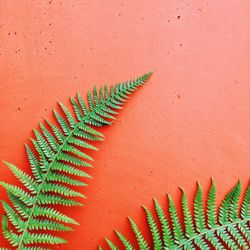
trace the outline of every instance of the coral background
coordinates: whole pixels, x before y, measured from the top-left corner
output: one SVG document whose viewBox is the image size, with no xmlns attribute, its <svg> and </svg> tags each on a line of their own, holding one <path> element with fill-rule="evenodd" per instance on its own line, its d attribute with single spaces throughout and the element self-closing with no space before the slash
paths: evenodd
<svg viewBox="0 0 250 250">
<path fill-rule="evenodd" d="M 84 207 L 64 210 L 81 223 L 81 227 L 76 227 L 74 232 L 62 233 L 71 243 L 54 249 L 95 249 L 98 244 L 104 244 L 103 235 L 116 240 L 112 230 L 117 229 L 129 236 L 129 226 L 126 218 L 127 214 L 140 224 L 144 222 L 145 216 L 140 204 L 152 207 L 152 197 L 157 197 L 166 208 L 165 192 L 170 193 L 176 202 L 180 201 L 179 184 L 188 192 L 188 197 L 192 200 L 196 185 L 194 181 L 199 180 L 206 191 L 209 187 L 210 177 L 214 176 L 218 189 L 218 199 L 241 178 L 245 188 L 249 179 L 250 119 L 250 2 L 246 0 L 238 1 L 188 1 L 184 0 L 174 1 L 167 0 L 121 1 L 114 0 L 104 1 L 65 1 L 61 0 L 35 1 L 0 0 L 0 110 L 1 120 L 0 139 L 0 158 L 12 162 L 26 171 L 28 168 L 24 145 L 32 135 L 31 128 L 36 128 L 39 122 L 46 118 L 52 119 L 52 110 L 58 100 L 68 104 L 68 97 L 78 91 L 84 95 L 95 85 L 100 86 L 136 77 L 152 69 L 156 71 L 146 85 L 134 94 L 118 116 L 113 126 L 102 129 L 106 137 L 105 142 L 97 144 L 101 151 L 93 153 L 95 168 L 89 172 L 95 178 L 88 181 L 89 186 L 84 191 L 88 198 Z M 18 184 L 5 165 L 0 163 L 0 179 Z M 1 188 L 0 199 L 6 199 L 5 191 Z M 8 246 L 0 234 L 1 246 Z M 0 215 L 4 210 L 0 208 Z"/>
</svg>

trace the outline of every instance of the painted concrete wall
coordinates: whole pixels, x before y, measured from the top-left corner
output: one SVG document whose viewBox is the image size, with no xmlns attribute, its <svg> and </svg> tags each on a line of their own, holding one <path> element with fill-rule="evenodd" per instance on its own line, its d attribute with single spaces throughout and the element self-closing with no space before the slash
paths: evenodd
<svg viewBox="0 0 250 250">
<path fill-rule="evenodd" d="M 210 180 L 210 176 L 214 176 L 218 189 L 218 200 L 240 177 L 246 187 L 249 175 L 250 121 L 250 2 L 245 0 L 241 1 L 171 1 L 167 0 L 121 1 L 114 0 L 104 1 L 65 1 L 61 0 L 35 1 L 0 0 L 0 128 L 0 158 L 12 162 L 26 170 L 27 162 L 23 145 L 32 134 L 31 129 L 37 127 L 40 120 L 52 117 L 52 110 L 58 100 L 68 104 L 68 97 L 78 91 L 84 95 L 95 85 L 99 86 L 132 78 L 154 69 L 154 74 L 146 85 L 135 94 L 117 117 L 115 124 L 111 127 L 103 129 L 106 139 L 104 143 L 98 144 L 100 151 L 95 153 L 95 169 L 91 170 L 94 179 L 89 181 L 85 193 L 88 197 L 85 207 L 66 211 L 81 222 L 81 226 L 65 236 L 71 243 L 58 249 L 96 249 L 97 243 L 103 243 L 103 235 L 115 239 L 112 229 L 120 229 L 123 233 L 128 234 L 128 223 L 125 216 L 130 216 L 140 224 L 144 221 L 145 216 L 140 206 L 142 204 L 152 207 L 152 196 L 156 197 L 166 206 L 165 193 L 169 192 L 176 201 L 180 201 L 179 185 L 185 188 L 192 200 L 197 179 L 207 190 Z M 0 169 L 1 179 L 18 183 L 2 163 Z M 6 193 L 0 188 L 0 199 L 6 199 Z M 4 238 L 0 235 L 1 247 Z M 0 215 L 4 210 L 0 208 Z"/>
</svg>

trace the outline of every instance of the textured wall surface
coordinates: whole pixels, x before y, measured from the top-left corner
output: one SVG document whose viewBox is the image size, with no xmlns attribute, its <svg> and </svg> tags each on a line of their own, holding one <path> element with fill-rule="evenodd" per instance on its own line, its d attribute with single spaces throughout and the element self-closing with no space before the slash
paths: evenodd
<svg viewBox="0 0 250 250">
<path fill-rule="evenodd" d="M 84 94 L 95 85 L 99 86 L 132 78 L 154 69 L 154 74 L 146 85 L 136 93 L 118 116 L 114 125 L 103 130 L 106 137 L 106 142 L 98 144 L 100 151 L 95 153 L 95 169 L 90 171 L 94 178 L 88 182 L 90 186 L 84 189 L 88 197 L 85 207 L 65 210 L 80 221 L 81 225 L 72 232 L 64 235 L 71 243 L 57 248 L 64 249 L 96 249 L 97 244 L 103 243 L 103 235 L 115 239 L 112 229 L 120 229 L 123 233 L 128 234 L 128 223 L 125 216 L 129 215 L 140 224 L 146 218 L 140 206 L 142 204 L 152 207 L 152 196 L 157 197 L 164 205 L 166 192 L 170 193 L 176 202 L 180 200 L 178 185 L 184 187 L 192 200 L 196 179 L 207 189 L 210 181 L 210 176 L 214 176 L 218 189 L 218 199 L 241 178 L 246 186 L 249 174 L 250 148 L 250 2 L 246 0 L 238 1 L 175 1 L 165 0 L 123 1 L 117 0 L 101 1 L 25 0 L 21 1 L 7 0 L 0 0 L 0 136 L 0 158 L 14 163 L 23 169 L 27 169 L 27 161 L 23 144 L 32 136 L 31 128 L 36 128 L 43 118 L 51 118 L 57 99 L 68 104 L 68 97 L 78 91 Z M 1 180 L 18 183 L 1 162 L 0 167 Z M 0 199 L 6 199 L 5 191 L 0 188 Z M 1 246 L 5 246 L 3 238 L 0 234 Z M 4 210 L 0 208 L 0 215 Z"/>
</svg>

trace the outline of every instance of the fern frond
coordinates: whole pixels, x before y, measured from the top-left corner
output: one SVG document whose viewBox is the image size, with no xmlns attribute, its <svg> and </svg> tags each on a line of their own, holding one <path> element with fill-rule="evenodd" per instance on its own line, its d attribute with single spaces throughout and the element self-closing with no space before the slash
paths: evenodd
<svg viewBox="0 0 250 250">
<path fill-rule="evenodd" d="M 144 237 L 138 228 L 136 224 L 132 219 L 128 217 L 129 221 L 130 221 L 131 227 L 137 239 L 138 244 L 140 248 L 140 249 L 144 250 L 148 250 L 150 249 L 148 244 Z"/>
<path fill-rule="evenodd" d="M 107 238 L 105 239 L 111 250 L 119 250 L 119 248 L 112 242 L 108 239 Z"/>
<path fill-rule="evenodd" d="M 191 214 L 188 203 L 187 197 L 185 192 L 182 188 L 182 202 L 183 214 L 184 218 L 185 230 L 187 238 L 192 238 L 196 235 L 195 228 Z"/>
<path fill-rule="evenodd" d="M 250 249 L 250 186 L 248 185 L 241 205 L 239 205 L 239 201 L 241 193 L 241 184 L 239 181 L 226 195 L 218 209 L 219 211 L 217 215 L 216 202 L 216 188 L 213 179 L 212 180 L 207 199 L 206 206 L 203 203 L 204 196 L 202 194 L 202 188 L 198 182 L 195 198 L 193 204 L 194 214 L 191 213 L 185 191 L 181 188 L 182 194 L 182 200 L 181 204 L 182 210 L 182 216 L 179 216 L 172 198 L 168 194 L 169 206 L 166 212 L 170 218 L 169 221 L 163 210 L 158 202 L 154 199 L 155 207 L 157 218 L 154 218 L 149 210 L 144 207 L 147 217 L 147 222 L 145 225 L 151 233 L 153 243 L 152 247 L 146 240 L 141 233 L 139 228 L 131 218 L 130 221 L 132 232 L 136 237 L 140 249 L 153 249 L 158 250 L 162 249 L 166 250 L 181 249 L 200 249 L 204 250 L 215 249 L 221 250 L 228 249 Z M 121 241 L 121 245 L 127 249 L 139 249 L 135 246 L 124 236 L 116 231 L 115 231 Z M 106 239 L 109 246 L 113 245 L 111 241 Z M 160 226 L 157 222 L 157 219 L 160 223 Z M 184 223 L 184 229 L 182 226 Z"/>
<path fill-rule="evenodd" d="M 211 184 L 211 188 L 210 186 L 207 202 L 207 226 L 210 228 L 212 228 L 216 227 L 217 223 L 216 212 L 216 189 L 215 184 L 213 179 L 212 177 Z"/>
<path fill-rule="evenodd" d="M 145 207 L 143 205 L 143 207 L 146 212 L 148 222 L 150 229 L 150 231 L 152 235 L 154 246 L 155 249 L 162 249 L 163 244 L 160 236 L 160 232 L 159 231 L 156 223 L 152 215 L 149 210 Z"/>
<path fill-rule="evenodd" d="M 78 224 L 75 220 L 63 214 L 55 209 L 52 205 L 75 206 L 82 206 L 80 202 L 74 199 L 75 197 L 86 198 L 82 193 L 75 190 L 73 186 L 87 186 L 84 182 L 77 179 L 78 177 L 91 178 L 85 169 L 92 167 L 91 161 L 94 159 L 88 154 L 89 150 L 99 150 L 92 144 L 96 141 L 102 141 L 104 137 L 97 128 L 112 124 L 111 121 L 115 119 L 116 109 L 121 109 L 128 97 L 128 95 L 132 93 L 148 79 L 152 73 L 151 72 L 129 82 L 120 83 L 116 86 L 111 86 L 110 91 L 107 86 L 98 90 L 95 86 L 93 92 L 89 91 L 87 97 L 87 102 L 78 94 L 73 98 L 70 99 L 74 112 L 72 114 L 68 108 L 59 102 L 59 110 L 53 110 L 57 125 L 46 120 L 46 124 L 40 124 L 40 130 L 34 130 L 35 139 L 31 139 L 35 150 L 34 152 L 27 144 L 25 146 L 32 174 L 30 175 L 21 170 L 12 164 L 5 161 L 5 163 L 25 188 L 0 181 L 0 185 L 5 188 L 12 204 L 2 201 L 5 212 L 2 219 L 2 228 L 4 236 L 16 250 L 33 249 L 47 249 L 40 247 L 40 244 L 61 244 L 67 242 L 63 239 L 47 232 L 48 230 L 52 232 L 57 231 L 67 231 L 72 229 L 66 224 Z M 110 246 L 115 247 L 110 242 Z M 11 226 L 7 226 L 10 222 Z"/>
<path fill-rule="evenodd" d="M 244 198 L 241 208 L 240 215 L 242 218 L 246 218 L 250 216 L 250 187 L 249 185 L 244 196 Z"/>
<path fill-rule="evenodd" d="M 126 238 L 126 237 L 117 231 L 115 231 L 115 232 L 123 244 L 125 246 L 126 250 L 133 250 L 134 249 L 132 245 Z"/>
<path fill-rule="evenodd" d="M 155 207 L 155 209 L 157 213 L 157 215 L 161 224 L 162 230 L 162 236 L 165 248 L 168 249 L 175 246 L 175 242 L 174 242 L 172 234 L 169 223 L 166 217 L 162 208 L 156 199 L 154 199 Z"/>
<path fill-rule="evenodd" d="M 185 237 L 183 232 L 180 220 L 178 215 L 177 212 L 175 205 L 170 195 L 168 195 L 169 207 L 169 211 L 171 219 L 172 227 L 173 229 L 174 241 L 176 244 L 180 244 L 185 241 Z"/>
<path fill-rule="evenodd" d="M 199 233 L 203 232 L 205 229 L 205 218 L 203 204 L 202 189 L 199 183 L 198 182 L 198 186 L 197 191 L 195 196 L 194 205 L 194 214 L 196 229 L 198 232 Z"/>
</svg>

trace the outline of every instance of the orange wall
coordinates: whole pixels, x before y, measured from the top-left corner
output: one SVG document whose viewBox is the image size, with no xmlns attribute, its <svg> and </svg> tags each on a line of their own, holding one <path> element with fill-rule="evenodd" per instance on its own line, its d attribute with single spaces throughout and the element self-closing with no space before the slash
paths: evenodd
<svg viewBox="0 0 250 250">
<path fill-rule="evenodd" d="M 214 176 L 218 189 L 218 199 L 240 178 L 246 186 L 249 177 L 250 147 L 250 45 L 250 2 L 246 0 L 238 1 L 172 1 L 168 0 L 120 1 L 115 0 L 103 1 L 65 1 L 61 0 L 35 1 L 0 0 L 0 110 L 1 120 L 0 139 L 0 158 L 14 163 L 22 168 L 27 170 L 27 162 L 23 145 L 32 134 L 31 129 L 37 127 L 39 121 L 52 117 L 51 111 L 57 99 L 68 104 L 68 97 L 78 91 L 84 94 L 96 84 L 100 86 L 107 82 L 112 83 L 138 76 L 154 68 L 154 74 L 146 85 L 132 97 L 118 117 L 114 125 L 103 130 L 107 141 L 98 145 L 101 151 L 94 153 L 96 167 L 91 172 L 95 179 L 88 181 L 90 186 L 84 190 L 88 197 L 85 207 L 68 210 L 71 215 L 80 221 L 81 226 L 66 235 L 70 243 L 60 249 L 95 249 L 98 243 L 103 243 L 103 236 L 113 237 L 112 229 L 119 229 L 127 234 L 128 226 L 125 216 L 129 215 L 140 224 L 145 218 L 140 205 L 144 204 L 153 207 L 151 197 L 156 197 L 165 204 L 164 196 L 168 191 L 178 202 L 180 193 L 177 188 L 179 184 L 187 190 L 191 199 L 195 188 L 195 180 L 199 180 L 204 187 L 208 188 L 210 177 Z M 17 183 L 5 166 L 1 163 L 0 172 L 1 180 Z M 5 191 L 1 188 L 0 199 L 6 199 Z M 1 234 L 0 241 L 2 245 L 3 238 Z M 0 208 L 0 215 L 4 210 Z"/>
</svg>

